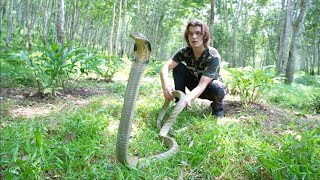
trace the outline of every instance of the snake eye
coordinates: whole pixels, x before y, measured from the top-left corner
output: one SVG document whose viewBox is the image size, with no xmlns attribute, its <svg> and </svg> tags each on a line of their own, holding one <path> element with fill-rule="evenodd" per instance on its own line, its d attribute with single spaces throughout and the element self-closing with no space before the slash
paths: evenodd
<svg viewBox="0 0 320 180">
<path fill-rule="evenodd" d="M 147 45 L 149 51 L 151 52 L 152 51 L 150 42 L 146 41 L 145 40 L 145 44 Z"/>
<path fill-rule="evenodd" d="M 137 46 L 135 42 L 134 47 L 134 51 L 137 51 Z"/>
</svg>

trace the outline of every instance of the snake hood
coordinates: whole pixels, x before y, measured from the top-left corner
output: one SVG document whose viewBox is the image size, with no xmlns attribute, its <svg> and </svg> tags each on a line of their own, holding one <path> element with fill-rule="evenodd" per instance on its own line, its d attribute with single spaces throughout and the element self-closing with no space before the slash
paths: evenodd
<svg viewBox="0 0 320 180">
<path fill-rule="evenodd" d="M 135 57 L 134 61 L 143 62 L 148 63 L 151 53 L 151 45 L 146 36 L 140 33 L 135 32 L 135 33 L 130 34 L 130 37 L 135 41 L 134 48 Z M 140 61 L 143 60 L 145 61 Z"/>
</svg>

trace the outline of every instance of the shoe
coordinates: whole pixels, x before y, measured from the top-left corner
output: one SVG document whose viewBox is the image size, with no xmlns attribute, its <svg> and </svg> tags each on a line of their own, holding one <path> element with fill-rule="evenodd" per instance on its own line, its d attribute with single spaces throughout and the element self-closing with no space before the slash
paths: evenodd
<svg viewBox="0 0 320 180">
<path fill-rule="evenodd" d="M 222 110 L 218 111 L 212 111 L 212 115 L 213 115 L 220 118 L 224 117 L 224 111 Z"/>
</svg>

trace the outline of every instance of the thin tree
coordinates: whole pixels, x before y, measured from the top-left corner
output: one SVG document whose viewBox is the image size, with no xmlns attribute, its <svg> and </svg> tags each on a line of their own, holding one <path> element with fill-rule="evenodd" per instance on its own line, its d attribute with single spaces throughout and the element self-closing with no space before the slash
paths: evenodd
<svg viewBox="0 0 320 180">
<path fill-rule="evenodd" d="M 121 23 L 122 9 L 122 0 L 120 0 L 118 6 L 117 18 L 116 23 L 116 28 L 114 42 L 114 54 L 117 55 L 118 55 L 119 40 L 119 36 L 121 27 Z"/>
<path fill-rule="evenodd" d="M 215 14 L 215 0 L 211 0 L 211 8 L 210 13 L 211 11 L 210 16 L 210 27 L 212 27 L 212 26 L 214 23 L 215 16 L 214 18 Z"/>
<path fill-rule="evenodd" d="M 77 0 L 74 0 L 73 3 L 73 10 L 71 24 L 70 34 L 69 41 L 72 42 L 74 38 L 76 32 L 76 28 L 77 22 L 76 23 L 77 17 Z"/>
<path fill-rule="evenodd" d="M 114 0 L 113 3 L 113 8 L 112 17 L 111 26 L 111 30 L 109 38 L 109 50 L 108 52 L 112 54 L 113 52 L 113 35 L 115 27 L 115 23 L 116 9 L 116 1 Z"/>
<path fill-rule="evenodd" d="M 238 38 L 238 30 L 239 18 L 241 17 L 242 11 L 241 12 L 242 6 L 242 0 L 239 0 L 239 1 L 233 15 L 233 17 L 234 15 L 233 20 L 234 18 L 232 27 L 233 29 L 232 36 L 231 53 L 231 67 L 233 67 L 237 66 L 236 61 L 237 48 Z"/>
<path fill-rule="evenodd" d="M 2 39 L 2 29 L 3 15 L 5 8 L 7 0 L 1 0 L 0 3 L 0 43 Z"/>
<path fill-rule="evenodd" d="M 26 3 L 26 16 L 27 32 L 27 46 L 29 51 L 33 50 L 32 49 L 32 37 L 31 32 L 32 24 L 31 20 L 32 21 L 30 13 L 31 10 L 30 5 L 31 7 L 30 2 L 30 0 L 27 0 Z"/>
<path fill-rule="evenodd" d="M 127 46 L 126 40 L 127 38 L 127 0 L 124 0 L 123 5 L 123 11 L 124 9 L 123 16 L 123 24 L 122 29 L 123 27 L 122 34 L 123 34 L 122 37 L 122 50 L 123 54 L 122 52 L 122 58 L 126 52 Z"/>
<path fill-rule="evenodd" d="M 286 81 L 284 81 L 288 84 L 290 84 L 292 83 L 294 78 L 294 74 L 296 58 L 296 47 L 297 41 L 301 28 L 302 25 L 304 21 L 307 10 L 308 5 L 310 0 L 301 0 L 299 5 L 300 11 L 297 17 L 294 21 L 292 25 L 293 31 L 290 46 L 289 54 L 286 72 Z"/>
<path fill-rule="evenodd" d="M 12 16 L 13 8 L 13 1 L 15 0 L 11 0 L 9 6 L 9 10 L 7 12 L 7 32 L 6 43 L 6 47 L 8 47 L 10 43 L 11 39 L 11 37 L 13 30 L 13 20 Z"/>
<path fill-rule="evenodd" d="M 277 73 L 278 75 L 284 72 L 285 61 L 288 57 L 288 44 L 290 35 L 291 27 L 290 22 L 291 24 L 292 5 L 292 4 L 291 0 L 287 0 L 287 2 L 285 5 L 285 0 L 282 0 L 282 9 L 285 13 L 282 18 L 280 22 L 280 28 L 281 30 L 279 42 L 279 47 L 277 63 Z"/>
<path fill-rule="evenodd" d="M 63 44 L 65 44 L 65 34 L 64 29 L 65 15 L 64 0 L 58 0 L 57 7 L 56 24 L 56 34 L 58 43 Z"/>
</svg>

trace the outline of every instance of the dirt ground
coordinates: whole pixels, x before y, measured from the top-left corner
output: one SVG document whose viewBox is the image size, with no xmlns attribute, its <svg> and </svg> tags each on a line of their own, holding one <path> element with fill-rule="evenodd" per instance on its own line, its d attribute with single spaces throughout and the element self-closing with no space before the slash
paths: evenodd
<svg viewBox="0 0 320 180">
<path fill-rule="evenodd" d="M 104 95 L 111 92 L 94 87 L 96 88 L 77 88 L 65 91 L 63 94 L 53 98 L 39 93 L 35 89 L 27 88 L 2 88 L 0 92 L 0 103 L 1 101 L 0 115 L 1 119 L 4 117 L 19 117 L 32 118 L 39 116 L 47 115 L 51 112 L 55 111 L 58 112 L 66 108 L 65 102 L 70 102 L 74 105 L 78 105 L 89 104 L 89 96 L 95 96 Z M 250 118 L 259 116 L 263 118 L 265 127 L 275 132 L 277 132 L 279 125 L 294 121 L 300 125 L 307 125 L 311 128 L 319 127 L 320 119 L 320 115 L 306 115 L 296 112 L 284 109 L 264 103 L 251 104 L 247 109 L 244 109 L 237 97 L 227 95 L 224 100 L 225 108 L 225 117 L 221 119 L 221 123 L 226 123 L 230 121 L 234 122 L 241 121 L 248 121 Z M 201 106 L 209 106 L 210 102 L 209 101 L 197 99 L 196 103 Z"/>
</svg>

